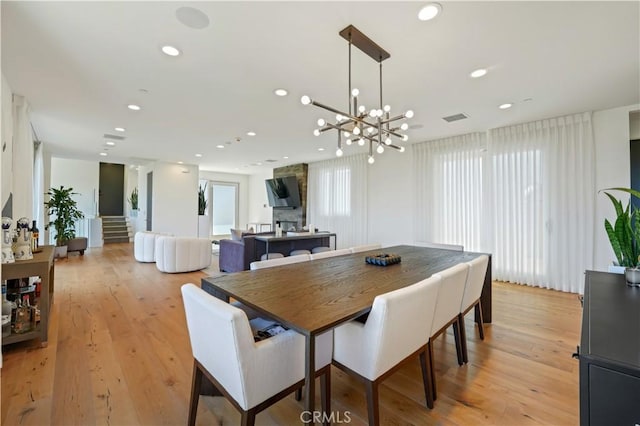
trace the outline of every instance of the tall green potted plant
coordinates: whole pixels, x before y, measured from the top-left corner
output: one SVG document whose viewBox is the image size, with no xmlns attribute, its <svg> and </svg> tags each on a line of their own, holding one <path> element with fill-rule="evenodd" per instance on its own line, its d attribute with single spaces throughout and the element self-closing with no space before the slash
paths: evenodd
<svg viewBox="0 0 640 426">
<path fill-rule="evenodd" d="M 139 207 L 138 206 L 138 189 L 136 186 L 132 191 L 130 197 L 126 200 L 130 203 L 132 212 L 131 213 L 131 217 L 136 217 L 138 212 Z"/>
<path fill-rule="evenodd" d="M 75 221 L 84 218 L 84 214 L 77 208 L 77 202 L 71 197 L 78 194 L 73 192 L 73 188 L 66 188 L 60 185 L 60 188 L 52 188 L 45 194 L 50 197 L 48 201 L 44 203 L 48 213 L 50 220 L 44 229 L 54 228 L 56 245 L 57 249 L 58 257 L 62 257 L 66 256 L 66 245 L 68 241 L 76 237 L 75 230 Z"/>
<path fill-rule="evenodd" d="M 207 182 L 203 185 L 205 186 L 199 185 L 198 192 L 198 236 L 202 238 L 210 238 L 210 229 L 209 216 L 206 216 L 207 204 L 208 204 L 207 200 L 205 196 L 207 186 Z"/>
<path fill-rule="evenodd" d="M 637 285 L 640 281 L 640 210 L 636 208 L 631 204 L 631 199 L 624 207 L 623 202 L 607 191 L 622 191 L 640 199 L 640 192 L 629 188 L 616 187 L 603 190 L 606 196 L 610 199 L 614 207 L 616 214 L 616 218 L 613 224 L 607 219 L 603 223 L 616 258 L 617 264 L 622 267 L 625 267 L 625 274 L 627 281 L 631 284 Z"/>
</svg>

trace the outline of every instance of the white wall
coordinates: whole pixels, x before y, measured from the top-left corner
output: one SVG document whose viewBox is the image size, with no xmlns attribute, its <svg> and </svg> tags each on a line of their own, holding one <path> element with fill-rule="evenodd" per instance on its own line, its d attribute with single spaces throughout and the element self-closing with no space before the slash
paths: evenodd
<svg viewBox="0 0 640 426">
<path fill-rule="evenodd" d="M 630 131 L 629 112 L 640 109 L 640 105 L 622 107 L 594 112 L 593 117 L 593 125 L 595 145 L 596 191 L 611 187 L 630 187 Z M 606 270 L 608 266 L 615 257 L 609 243 L 604 227 L 604 219 L 615 215 L 613 207 L 608 199 L 602 194 L 596 194 L 596 207 L 594 229 L 594 250 L 593 267 L 597 270 Z"/>
<path fill-rule="evenodd" d="M 238 204 L 239 208 L 238 217 L 238 227 L 242 229 L 246 228 L 246 224 L 250 222 L 249 217 L 249 202 L 250 198 L 249 177 L 248 175 L 234 174 L 217 172 L 203 171 L 199 172 L 200 179 L 208 181 L 227 182 L 238 183 Z"/>
<path fill-rule="evenodd" d="M 169 233 L 179 236 L 196 237 L 198 224 L 198 170 L 196 165 L 183 165 L 160 162 L 156 162 L 148 166 L 139 168 L 138 181 L 140 208 L 138 224 L 139 229 L 146 229 L 146 181 L 148 172 L 153 172 L 152 216 L 152 231 Z"/>
<path fill-rule="evenodd" d="M 99 163 L 96 161 L 91 161 L 51 157 L 51 174 L 50 187 L 45 188 L 48 190 L 51 187 L 58 188 L 62 186 L 67 188 L 71 187 L 78 194 L 73 197 L 78 205 L 78 209 L 84 213 L 85 217 L 89 218 L 97 216 L 97 193 L 99 185 Z"/>
<path fill-rule="evenodd" d="M 13 153 L 13 123 L 12 100 L 12 91 L 3 73 L 1 79 L 1 125 L 2 129 L 1 134 L 2 139 L 0 147 L 5 147 L 1 154 L 2 158 L 1 165 L 2 169 L 1 186 L 2 205 L 0 205 L 0 209 L 4 206 L 11 192 L 12 184 L 13 166 L 12 161 Z"/>
<path fill-rule="evenodd" d="M 248 223 L 272 223 L 273 214 L 272 207 L 269 207 L 265 183 L 265 180 L 273 177 L 273 170 L 270 171 L 256 174 L 249 176 L 249 194 Z"/>
</svg>

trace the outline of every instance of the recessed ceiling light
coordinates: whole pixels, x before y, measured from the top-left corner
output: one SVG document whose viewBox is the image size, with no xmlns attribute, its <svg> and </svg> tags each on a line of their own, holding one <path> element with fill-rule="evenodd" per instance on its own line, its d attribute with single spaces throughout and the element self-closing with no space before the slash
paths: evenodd
<svg viewBox="0 0 640 426">
<path fill-rule="evenodd" d="M 226 147 L 223 145 L 217 145 L 216 148 L 220 149 L 224 149 Z"/>
<path fill-rule="evenodd" d="M 161 48 L 162 52 L 169 56 L 175 57 L 180 55 L 181 51 L 177 48 L 173 46 L 167 45 L 166 45 Z"/>
<path fill-rule="evenodd" d="M 246 133 L 248 134 L 246 135 L 251 136 L 256 136 L 256 133 L 252 131 L 250 131 Z"/>
<path fill-rule="evenodd" d="M 513 105 L 510 103 L 504 103 L 499 106 L 499 109 L 504 109 L 502 110 L 506 109 L 511 108 Z"/>
<path fill-rule="evenodd" d="M 263 164 L 261 162 L 257 162 L 256 164 L 257 166 L 261 166 Z"/>
<path fill-rule="evenodd" d="M 279 89 L 275 89 L 274 92 L 276 95 L 282 97 L 287 95 L 288 93 L 288 91 L 284 89 L 280 88 Z"/>
<path fill-rule="evenodd" d="M 183 164 L 185 162 L 181 161 L 176 162 L 179 164 Z"/>
<path fill-rule="evenodd" d="M 326 149 L 322 148 L 318 148 L 318 151 L 323 151 Z"/>
<path fill-rule="evenodd" d="M 202 154 L 197 153 L 196 155 L 195 153 L 195 157 L 199 157 L 198 158 L 202 157 Z"/>
<path fill-rule="evenodd" d="M 107 140 L 106 145 L 111 146 L 115 146 L 115 142 L 109 141 L 108 142 Z"/>
<path fill-rule="evenodd" d="M 290 157 L 286 156 L 283 156 L 283 159 L 287 159 Z"/>
<path fill-rule="evenodd" d="M 477 69 L 470 73 L 470 77 L 474 78 L 478 78 L 483 76 L 487 74 L 487 71 L 488 70 L 480 68 L 482 69 Z"/>
<path fill-rule="evenodd" d="M 125 132 L 125 128 L 119 127 L 115 127 L 114 130 L 120 132 Z"/>
<path fill-rule="evenodd" d="M 100 155 L 101 156 L 105 156 L 109 155 L 105 152 L 100 152 L 99 156 Z"/>
<path fill-rule="evenodd" d="M 141 107 L 135 104 L 129 104 L 127 107 L 131 110 L 137 111 L 141 109 Z"/>
<path fill-rule="evenodd" d="M 419 11 L 418 15 L 418 19 L 422 21 L 426 21 L 430 20 L 434 18 L 441 12 L 442 8 L 441 4 L 435 3 L 430 3 L 425 6 Z"/>
</svg>

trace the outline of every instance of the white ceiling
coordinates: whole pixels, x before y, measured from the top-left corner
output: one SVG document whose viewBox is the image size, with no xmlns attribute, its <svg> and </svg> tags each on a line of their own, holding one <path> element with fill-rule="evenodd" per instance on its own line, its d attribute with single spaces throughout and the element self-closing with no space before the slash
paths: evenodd
<svg viewBox="0 0 640 426">
<path fill-rule="evenodd" d="M 2 2 L 2 71 L 14 92 L 26 96 L 32 107 L 32 119 L 37 135 L 56 156 L 138 164 L 147 159 L 198 164 L 201 169 L 239 173 L 253 173 L 288 164 L 333 158 L 337 137 L 333 131 L 314 138 L 317 118 L 333 118 L 318 107 L 300 105 L 300 97 L 305 93 L 316 100 L 341 109 L 347 109 L 347 42 L 337 33 L 351 23 L 392 54 L 383 64 L 384 97 L 394 113 L 413 109 L 416 115 L 408 124 L 423 126 L 409 131 L 410 143 L 566 114 L 640 103 L 640 2 L 442 2 L 443 12 L 434 21 L 422 22 L 416 18 L 422 2 Z M 354 48 L 352 85 L 361 89 L 360 103 L 371 106 L 378 100 L 378 63 Z M 206 29 L 192 29 L 177 21 L 176 9 L 185 6 L 195 7 L 208 15 L 211 24 Z M 103 134 L 114 134 L 115 127 L 126 127 L 125 140 L 108 150 L 108 158 L 97 155 L 105 148 Z M 180 48 L 184 54 L 176 58 L 165 56 L 159 48 L 166 43 Z M 442 117 L 463 112 L 471 118 L 450 124 Z M 469 72 L 482 66 L 490 72 L 480 79 L 469 79 Z M 283 87 L 289 91 L 289 97 L 276 97 L 272 90 Z M 144 108 L 136 113 L 125 108 L 128 103 L 138 103 Z M 509 111 L 496 108 L 505 101 L 515 103 Z M 247 137 L 246 131 L 256 131 L 257 137 Z M 347 154 L 365 148 L 350 147 Z"/>
</svg>

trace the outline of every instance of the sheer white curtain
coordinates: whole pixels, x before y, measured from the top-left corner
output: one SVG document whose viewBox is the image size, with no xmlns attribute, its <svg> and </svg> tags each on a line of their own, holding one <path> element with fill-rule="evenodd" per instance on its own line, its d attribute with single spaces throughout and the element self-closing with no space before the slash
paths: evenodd
<svg viewBox="0 0 640 426">
<path fill-rule="evenodd" d="M 594 201 L 594 147 L 591 114 L 586 113 L 489 130 L 488 147 L 491 159 L 487 193 L 492 197 L 493 237 L 493 255 L 494 279 L 509 281 L 573 292 L 582 292 L 584 284 L 583 272 L 592 266 Z"/>
<path fill-rule="evenodd" d="M 328 230 L 337 234 L 338 249 L 367 243 L 367 161 L 366 154 L 361 154 L 313 163 L 309 163 L 307 194 L 307 222 L 322 230 Z"/>
<path fill-rule="evenodd" d="M 484 226 L 486 221 L 483 206 L 483 167 L 486 144 L 485 134 L 473 133 L 418 144 L 414 145 L 414 174 L 416 189 L 415 211 L 414 218 L 415 241 L 425 241 L 438 243 L 462 245 L 467 251 L 480 251 L 487 248 L 482 246 Z"/>
</svg>

